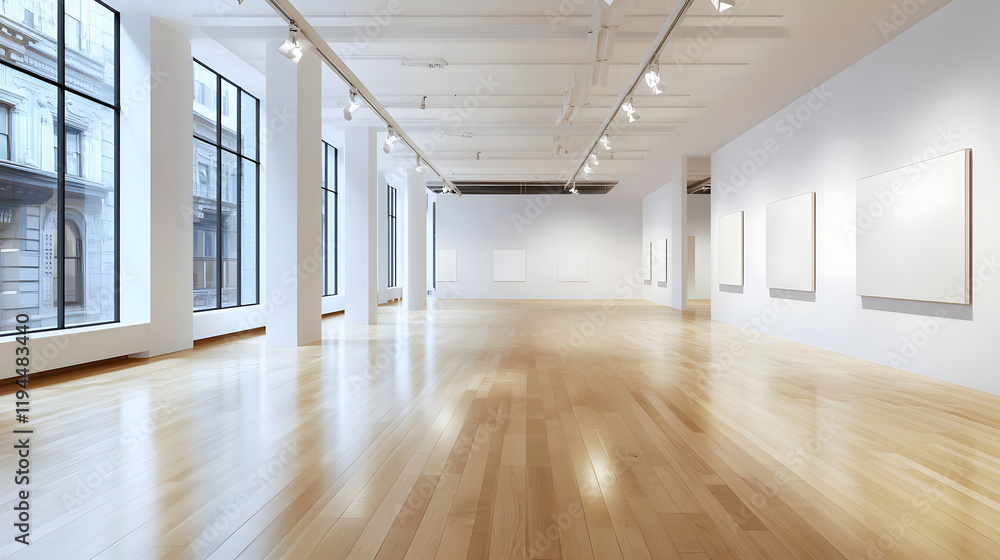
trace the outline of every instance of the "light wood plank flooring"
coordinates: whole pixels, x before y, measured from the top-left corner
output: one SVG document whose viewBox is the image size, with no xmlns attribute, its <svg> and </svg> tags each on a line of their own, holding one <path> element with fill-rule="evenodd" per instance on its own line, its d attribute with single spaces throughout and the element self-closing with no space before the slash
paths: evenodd
<svg viewBox="0 0 1000 560">
<path fill-rule="evenodd" d="M 40 378 L 32 383 L 32 546 L 13 543 L 13 442 L 2 446 L 0 557 L 47 559 L 520 559 L 828 560 L 892 559 L 961 560 L 1000 559 L 1000 398 L 711 321 L 706 304 L 684 313 L 642 302 L 445 302 L 432 312 L 409 316 L 395 306 L 382 307 L 377 327 L 348 329 L 339 316 L 325 320 L 323 344 L 299 349 L 267 348 L 259 334 L 209 341 L 190 351 L 151 360 L 123 362 Z M 6 383 L 0 427 L 11 439 L 14 385 Z"/>
</svg>

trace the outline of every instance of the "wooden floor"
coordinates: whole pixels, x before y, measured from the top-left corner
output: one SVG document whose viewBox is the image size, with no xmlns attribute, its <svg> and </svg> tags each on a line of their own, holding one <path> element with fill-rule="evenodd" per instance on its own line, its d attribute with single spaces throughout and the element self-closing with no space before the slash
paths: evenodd
<svg viewBox="0 0 1000 560">
<path fill-rule="evenodd" d="M 902 559 L 957 560 L 1000 559 L 1000 398 L 710 321 L 705 304 L 686 314 L 646 303 L 543 302 L 442 302 L 430 313 L 409 317 L 395 307 L 381 307 L 378 326 L 348 330 L 339 316 L 326 320 L 323 344 L 301 349 L 266 348 L 262 336 L 207 342 L 192 351 L 41 378 L 33 383 L 32 530 L 29 548 L 13 542 L 14 459 L 10 444 L 3 444 L 0 557 L 49 559 L 516 559 Z M 9 435 L 14 428 L 12 412 L 0 414 L 0 429 Z M 6 407 L 13 409 L 12 384 L 2 386 Z"/>
</svg>

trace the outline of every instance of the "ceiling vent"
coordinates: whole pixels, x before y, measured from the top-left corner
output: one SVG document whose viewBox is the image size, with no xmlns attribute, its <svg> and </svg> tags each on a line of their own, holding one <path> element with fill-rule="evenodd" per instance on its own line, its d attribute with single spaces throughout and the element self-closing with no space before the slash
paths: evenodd
<svg viewBox="0 0 1000 560">
<path fill-rule="evenodd" d="M 440 57 L 435 58 L 404 58 L 402 62 L 403 66 L 422 68 L 440 69 L 449 65 L 448 61 Z"/>
</svg>

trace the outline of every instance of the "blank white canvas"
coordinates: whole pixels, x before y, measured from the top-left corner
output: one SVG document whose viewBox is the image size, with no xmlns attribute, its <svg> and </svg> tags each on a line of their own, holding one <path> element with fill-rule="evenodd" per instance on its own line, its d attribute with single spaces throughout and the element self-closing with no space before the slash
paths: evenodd
<svg viewBox="0 0 1000 560">
<path fill-rule="evenodd" d="M 653 243 L 652 264 L 652 277 L 654 281 L 664 283 L 668 282 L 667 275 L 667 252 L 668 242 L 666 239 L 658 240 Z"/>
<path fill-rule="evenodd" d="M 857 181 L 857 294 L 863 296 L 945 303 L 970 304 L 971 210 L 970 149 L 957 152 Z"/>
<path fill-rule="evenodd" d="M 809 292 L 815 291 L 815 193 L 811 192 L 771 203 L 766 206 L 766 280 L 768 288 Z"/>
<path fill-rule="evenodd" d="M 526 250 L 494 250 L 494 282 L 526 282 Z"/>
<path fill-rule="evenodd" d="M 589 282 L 589 251 L 585 249 L 560 249 L 558 253 L 558 282 Z"/>
<path fill-rule="evenodd" d="M 652 281 L 652 263 L 653 243 L 649 242 L 644 248 L 643 263 L 644 261 L 643 272 L 645 281 Z"/>
<path fill-rule="evenodd" d="M 718 284 L 725 285 L 742 286 L 744 282 L 744 213 L 741 211 L 719 217 L 718 222 L 718 233 L 717 264 Z"/>
<path fill-rule="evenodd" d="M 438 282 L 457 282 L 457 250 L 442 249 L 436 252 L 436 267 L 435 280 Z"/>
</svg>

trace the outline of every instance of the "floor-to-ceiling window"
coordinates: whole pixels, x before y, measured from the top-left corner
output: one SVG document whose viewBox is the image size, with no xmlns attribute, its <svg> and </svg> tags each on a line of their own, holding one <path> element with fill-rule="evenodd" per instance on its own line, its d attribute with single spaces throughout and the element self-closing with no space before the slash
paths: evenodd
<svg viewBox="0 0 1000 560">
<path fill-rule="evenodd" d="M 259 303 L 259 100 L 228 80 L 199 62 L 194 61 L 194 105 L 193 199 L 194 243 L 193 297 L 195 311 L 253 305 Z"/>
<path fill-rule="evenodd" d="M 388 287 L 392 288 L 398 286 L 397 269 L 397 189 L 389 184 L 387 195 L 388 221 Z"/>
<path fill-rule="evenodd" d="M 57 329 L 113 322 L 119 319 L 119 92 L 119 14 L 104 3 L 94 0 L 5 0 L 0 3 L 0 217 L 0 334 L 14 333 L 18 315 L 27 315 L 33 329 Z"/>
<path fill-rule="evenodd" d="M 323 146 L 323 165 L 321 194 L 323 261 L 323 296 L 337 295 L 338 291 L 338 233 L 337 226 L 338 204 L 338 180 L 337 176 L 338 154 L 337 149 L 324 141 Z"/>
</svg>

